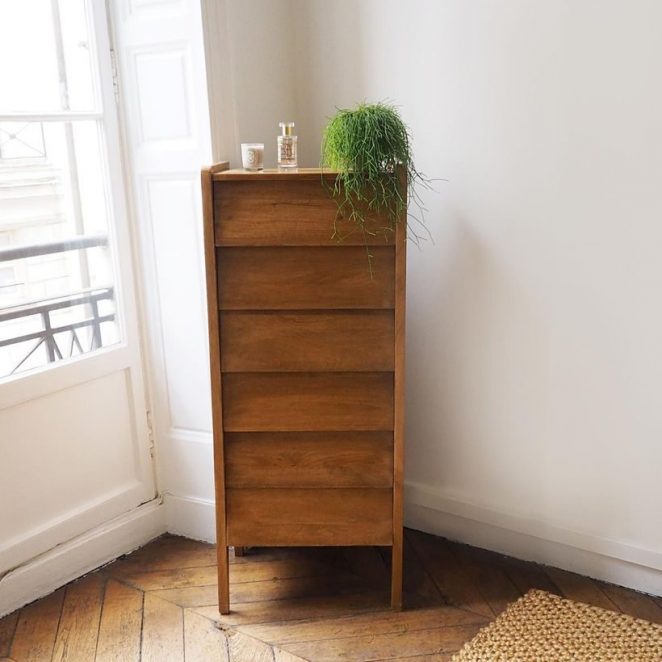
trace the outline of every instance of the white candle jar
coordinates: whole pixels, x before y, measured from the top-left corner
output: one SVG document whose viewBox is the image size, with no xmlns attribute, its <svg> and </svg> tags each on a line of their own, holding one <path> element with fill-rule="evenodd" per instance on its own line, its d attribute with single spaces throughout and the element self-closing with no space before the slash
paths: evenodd
<svg viewBox="0 0 662 662">
<path fill-rule="evenodd" d="M 264 167 L 264 143 L 241 143 L 242 164 L 244 169 L 252 171 L 262 170 Z"/>
</svg>

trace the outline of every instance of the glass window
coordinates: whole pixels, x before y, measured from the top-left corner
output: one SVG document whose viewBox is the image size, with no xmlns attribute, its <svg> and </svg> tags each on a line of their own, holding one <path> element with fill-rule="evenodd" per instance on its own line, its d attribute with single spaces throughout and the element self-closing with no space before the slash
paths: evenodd
<svg viewBox="0 0 662 662">
<path fill-rule="evenodd" d="M 104 116 L 98 92 L 100 83 L 87 0 L 25 0 L 0 2 L 0 379 L 116 344 L 121 339 L 116 308 L 111 248 L 112 220 L 104 136 Z"/>
</svg>

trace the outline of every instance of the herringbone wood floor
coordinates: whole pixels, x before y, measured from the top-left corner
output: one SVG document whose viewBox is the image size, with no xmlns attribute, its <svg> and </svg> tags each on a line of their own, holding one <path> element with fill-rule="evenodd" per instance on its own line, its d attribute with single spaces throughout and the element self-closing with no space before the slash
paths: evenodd
<svg viewBox="0 0 662 662">
<path fill-rule="evenodd" d="M 376 548 L 322 549 L 256 549 L 231 563 L 232 614 L 220 618 L 216 609 L 215 547 L 173 536 L 165 536 L 103 568 L 0 620 L 0 661 L 97 661 L 276 662 L 395 659 L 422 662 L 446 660 L 482 627 L 530 588 L 539 588 L 662 624 L 662 600 L 558 570 L 537 566 L 413 531 L 407 531 L 405 558 L 406 610 L 397 614 L 388 610 L 388 557 Z"/>
</svg>

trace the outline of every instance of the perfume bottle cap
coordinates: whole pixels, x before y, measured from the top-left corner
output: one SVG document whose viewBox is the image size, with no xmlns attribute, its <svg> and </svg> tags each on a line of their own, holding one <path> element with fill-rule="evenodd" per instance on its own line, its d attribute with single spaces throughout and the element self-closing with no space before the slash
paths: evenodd
<svg viewBox="0 0 662 662">
<path fill-rule="evenodd" d="M 279 122 L 279 126 L 281 129 L 281 134 L 285 136 L 290 136 L 294 135 L 294 131 L 295 123 L 293 122 Z"/>
</svg>

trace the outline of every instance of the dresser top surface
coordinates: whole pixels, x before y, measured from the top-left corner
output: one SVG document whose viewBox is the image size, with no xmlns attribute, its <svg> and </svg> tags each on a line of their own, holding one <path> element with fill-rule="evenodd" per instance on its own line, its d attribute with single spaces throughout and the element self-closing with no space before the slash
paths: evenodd
<svg viewBox="0 0 662 662">
<path fill-rule="evenodd" d="M 266 169 L 258 171 L 250 171 L 243 169 L 230 169 L 217 172 L 213 172 L 213 181 L 244 181 L 255 180 L 259 181 L 280 180 L 300 180 L 305 179 L 309 180 L 318 179 L 323 176 L 334 176 L 338 173 L 332 169 L 312 168 L 292 168 L 288 169 Z"/>
</svg>

